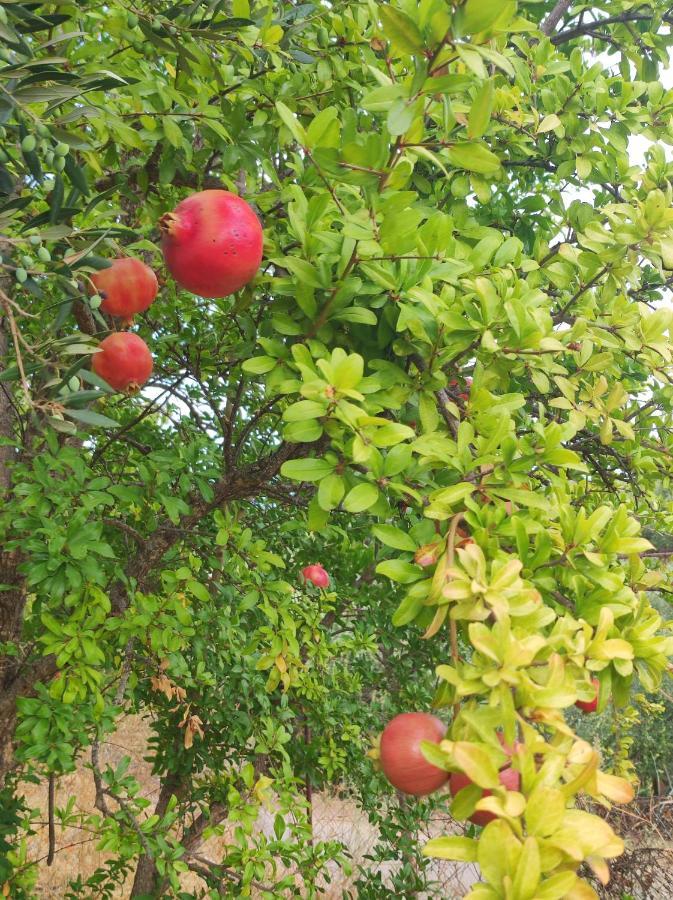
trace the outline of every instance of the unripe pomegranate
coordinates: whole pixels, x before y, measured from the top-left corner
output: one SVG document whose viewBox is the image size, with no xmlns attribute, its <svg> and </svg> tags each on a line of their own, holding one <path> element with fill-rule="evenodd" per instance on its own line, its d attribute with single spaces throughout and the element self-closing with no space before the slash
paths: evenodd
<svg viewBox="0 0 673 900">
<path fill-rule="evenodd" d="M 118 332 L 110 335 L 100 343 L 98 351 L 93 355 L 92 364 L 93 371 L 117 391 L 135 392 L 146 382 L 152 373 L 153 363 L 151 354 L 145 342 L 136 334 L 129 332 Z"/>
<path fill-rule="evenodd" d="M 111 315 L 131 319 L 134 315 L 147 309 L 155 299 L 158 289 L 158 282 L 154 271 L 140 260 L 128 257 L 115 259 L 110 267 L 99 271 L 91 276 L 91 282 L 96 291 L 103 299 L 100 309 Z"/>
<path fill-rule="evenodd" d="M 600 682 L 595 676 L 592 680 L 592 684 L 595 689 L 595 696 L 593 700 L 589 701 L 584 701 L 580 700 L 576 701 L 575 706 L 585 713 L 593 713 L 597 711 L 598 706 Z"/>
<path fill-rule="evenodd" d="M 323 589 L 328 587 L 330 579 L 328 574 L 324 568 L 319 564 L 312 564 L 302 569 L 302 577 L 305 582 L 310 582 L 316 586 Z"/>
<path fill-rule="evenodd" d="M 521 781 L 519 772 L 509 766 L 499 772 L 499 778 L 500 782 L 507 790 L 514 791 L 519 791 Z M 455 772 L 450 775 L 449 788 L 452 796 L 456 796 L 459 791 L 473 784 L 470 778 L 465 774 L 461 772 Z M 482 827 L 497 818 L 493 813 L 487 811 L 477 810 L 469 817 L 469 821 Z M 482 797 L 490 796 L 493 792 L 485 788 L 483 792 Z"/>
<path fill-rule="evenodd" d="M 435 564 L 441 555 L 443 547 L 443 542 L 439 541 L 424 545 L 417 550 L 414 557 L 415 563 L 423 568 L 431 566 Z"/>
<path fill-rule="evenodd" d="M 412 712 L 400 714 L 391 720 L 382 733 L 380 743 L 380 760 L 383 771 L 390 783 L 403 793 L 419 796 L 429 795 L 446 783 L 449 777 L 448 772 L 433 765 L 426 760 L 421 751 L 420 745 L 423 740 L 439 743 L 446 735 L 446 726 L 438 717 L 425 713 Z"/>
<path fill-rule="evenodd" d="M 181 202 L 174 211 L 163 216 L 159 223 L 163 236 L 162 246 L 166 265 L 178 284 L 192 293 L 207 298 L 220 298 L 236 292 L 253 278 L 261 264 L 263 239 L 262 227 L 251 207 L 241 198 L 225 190 L 207 190 L 192 195 Z"/>
</svg>

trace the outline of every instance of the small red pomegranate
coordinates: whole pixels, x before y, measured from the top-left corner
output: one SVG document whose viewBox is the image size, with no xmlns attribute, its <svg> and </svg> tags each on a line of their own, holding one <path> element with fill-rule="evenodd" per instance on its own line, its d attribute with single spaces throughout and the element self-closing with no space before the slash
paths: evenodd
<svg viewBox="0 0 673 900">
<path fill-rule="evenodd" d="M 93 371 L 117 391 L 130 393 L 138 390 L 150 377 L 153 367 L 152 356 L 145 342 L 136 334 L 129 332 L 118 332 L 110 335 L 100 343 L 98 351 L 93 355 L 92 364 Z"/>
<path fill-rule="evenodd" d="M 103 299 L 101 309 L 108 314 L 130 320 L 134 315 L 147 309 L 156 297 L 158 290 L 158 282 L 154 271 L 140 260 L 128 257 L 115 259 L 110 267 L 99 271 L 91 276 L 91 281 L 96 291 Z"/>
<path fill-rule="evenodd" d="M 166 265 L 178 284 L 192 293 L 207 298 L 220 298 L 236 292 L 253 278 L 259 268 L 262 257 L 263 234 L 261 224 L 250 206 L 241 198 L 225 190 L 207 190 L 189 196 L 178 205 L 174 211 L 163 216 L 159 223 L 163 236 L 162 246 Z"/>
<path fill-rule="evenodd" d="M 598 706 L 600 683 L 598 679 L 594 677 L 592 680 L 592 684 L 595 690 L 595 697 L 590 701 L 584 701 L 580 700 L 576 701 L 575 706 L 585 713 L 593 713 L 597 711 Z"/>
<path fill-rule="evenodd" d="M 390 783 L 404 793 L 417 796 L 429 795 L 446 783 L 449 777 L 449 773 L 428 762 L 423 755 L 420 746 L 422 740 L 438 743 L 445 738 L 447 727 L 438 717 L 425 713 L 413 712 L 398 715 L 391 720 L 382 733 L 380 743 L 380 759 L 383 771 Z"/>
<path fill-rule="evenodd" d="M 305 582 L 310 582 L 316 586 L 323 589 L 328 587 L 330 579 L 326 570 L 319 564 L 312 564 L 302 569 L 302 577 Z"/>
<path fill-rule="evenodd" d="M 519 791 L 521 781 L 519 772 L 509 766 L 501 770 L 499 774 L 500 783 L 508 790 L 513 791 Z M 458 792 L 467 787 L 474 784 L 467 775 L 461 772 L 455 772 L 450 775 L 449 786 L 451 794 L 455 797 Z M 487 811 L 477 810 L 468 818 L 472 823 L 483 827 L 496 818 L 498 818 L 492 813 Z M 485 788 L 483 792 L 482 797 L 490 796 L 493 792 Z"/>
</svg>

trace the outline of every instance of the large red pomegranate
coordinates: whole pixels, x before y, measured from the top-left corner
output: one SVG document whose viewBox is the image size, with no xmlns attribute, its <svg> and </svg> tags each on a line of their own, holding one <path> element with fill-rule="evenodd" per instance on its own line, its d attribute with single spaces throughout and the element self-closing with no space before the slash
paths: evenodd
<svg viewBox="0 0 673 900">
<path fill-rule="evenodd" d="M 521 781 L 519 772 L 510 767 L 502 769 L 499 773 L 499 779 L 501 784 L 509 791 L 518 791 L 520 788 Z M 450 775 L 449 786 L 450 792 L 454 796 L 463 789 L 473 784 L 470 778 L 465 774 L 461 772 L 455 772 Z M 487 811 L 477 810 L 469 817 L 469 821 L 480 826 L 485 826 L 497 817 L 492 813 Z M 493 792 L 485 788 L 483 792 L 482 797 L 490 796 Z"/>
<path fill-rule="evenodd" d="M 162 246 L 166 265 L 178 284 L 194 294 L 208 298 L 220 298 L 236 292 L 253 278 L 259 267 L 262 257 L 263 232 L 259 220 L 249 205 L 241 198 L 225 190 L 207 190 L 189 196 L 178 205 L 174 211 L 163 216 L 159 222 L 163 235 Z"/>
<path fill-rule="evenodd" d="M 422 740 L 438 743 L 445 738 L 447 727 L 438 717 L 425 713 L 413 712 L 400 714 L 392 719 L 383 731 L 380 742 L 380 759 L 383 771 L 392 785 L 404 793 L 419 796 L 431 794 L 445 784 L 449 777 L 447 772 L 429 763 L 423 755 L 420 746 Z"/>
<path fill-rule="evenodd" d="M 576 701 L 575 706 L 585 713 L 593 713 L 597 711 L 598 706 L 600 683 L 598 679 L 594 677 L 592 680 L 592 684 L 595 690 L 595 695 L 593 699 L 589 701 L 584 701 L 580 700 Z"/>
<path fill-rule="evenodd" d="M 312 564 L 302 569 L 302 579 L 306 582 L 310 582 L 316 586 L 323 589 L 328 587 L 330 579 L 328 573 L 321 564 Z"/>
<path fill-rule="evenodd" d="M 100 343 L 98 351 L 93 355 L 92 364 L 93 371 L 117 391 L 133 392 L 139 389 L 148 379 L 152 372 L 153 366 L 152 356 L 146 344 L 138 335 L 128 332 L 118 332 L 110 335 Z"/>
<path fill-rule="evenodd" d="M 113 260 L 111 266 L 97 272 L 91 276 L 91 281 L 96 291 L 103 299 L 100 309 L 111 315 L 131 319 L 134 315 L 147 309 L 155 299 L 158 289 L 158 282 L 154 271 L 138 259 L 128 257 Z"/>
</svg>

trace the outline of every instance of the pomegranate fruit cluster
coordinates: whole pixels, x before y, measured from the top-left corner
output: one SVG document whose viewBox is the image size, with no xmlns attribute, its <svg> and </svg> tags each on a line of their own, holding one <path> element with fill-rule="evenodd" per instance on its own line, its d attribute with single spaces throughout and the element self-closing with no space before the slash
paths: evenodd
<svg viewBox="0 0 673 900">
<path fill-rule="evenodd" d="M 462 771 L 448 771 L 428 761 L 422 752 L 421 745 L 423 741 L 438 745 L 447 737 L 447 726 L 440 718 L 424 712 L 408 712 L 397 715 L 387 724 L 380 737 L 378 754 L 381 768 L 389 783 L 402 793 L 419 797 L 429 795 L 447 785 L 452 797 L 457 797 L 464 789 L 474 789 L 474 782 Z M 508 791 L 519 791 L 521 787 L 521 776 L 513 761 L 520 745 L 516 741 L 513 747 L 507 744 L 502 733 L 498 731 L 497 735 L 507 760 L 498 773 L 500 785 Z M 595 697 L 589 701 L 577 701 L 576 706 L 586 713 L 597 712 L 600 682 L 593 677 L 592 688 L 595 692 Z M 497 817 L 488 810 L 474 810 L 467 820 L 482 828 Z M 489 789 L 482 789 L 480 796 L 474 798 L 475 802 L 492 794 Z"/>
<path fill-rule="evenodd" d="M 223 298 L 239 290 L 253 279 L 261 264 L 263 248 L 263 234 L 261 224 L 250 206 L 241 198 L 225 190 L 206 190 L 187 197 L 171 212 L 164 215 L 158 224 L 162 232 L 162 250 L 167 268 L 179 286 L 204 298 Z M 134 315 L 149 308 L 158 293 L 158 281 L 154 270 L 138 259 L 127 257 L 113 260 L 110 266 L 91 276 L 91 291 L 101 296 L 101 311 L 123 320 L 123 325 L 131 325 Z M 92 360 L 92 370 L 117 391 L 131 393 L 138 390 L 150 377 L 153 367 L 152 355 L 146 343 L 137 334 L 119 330 L 102 341 Z"/>
</svg>

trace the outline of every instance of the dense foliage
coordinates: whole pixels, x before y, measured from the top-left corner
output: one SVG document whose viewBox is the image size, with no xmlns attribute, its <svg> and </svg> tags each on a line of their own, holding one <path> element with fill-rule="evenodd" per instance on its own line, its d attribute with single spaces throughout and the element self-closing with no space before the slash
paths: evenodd
<svg viewBox="0 0 673 900">
<path fill-rule="evenodd" d="M 199 873 L 211 896 L 316 896 L 329 860 L 348 865 L 340 846 L 311 839 L 312 789 L 343 784 L 354 791 L 381 830 L 380 859 L 402 859 L 394 888 L 363 872 L 357 891 L 367 897 L 410 896 L 424 888 L 423 864 L 414 847 L 415 828 L 438 804 L 463 822 L 482 810 L 495 815 L 487 827 L 432 839 L 424 856 L 478 863 L 482 875 L 471 900 L 595 897 L 579 871 L 585 864 L 603 881 L 624 843 L 601 818 L 575 807 L 579 794 L 607 803 L 631 798 L 629 780 L 601 770 L 598 751 L 574 732 L 575 702 L 592 700 L 592 677 L 600 678 L 599 707 L 628 717 L 633 692 L 657 692 L 673 646 L 651 592 L 667 589 L 655 546 L 669 546 L 673 520 L 667 496 L 673 456 L 673 314 L 664 301 L 673 272 L 673 169 L 659 143 L 673 143 L 673 95 L 657 80 L 672 43 L 667 2 L 512 0 L 342 0 L 337 4 L 236 0 L 82 3 L 0 2 L 0 695 L 0 886 L 13 897 L 32 896 L 37 875 L 22 841 L 34 817 L 22 801 L 26 781 L 56 781 L 84 759 L 96 784 L 96 811 L 80 815 L 68 804 L 55 817 L 86 829 L 111 858 L 93 877 L 74 876 L 70 896 L 109 896 L 126 879 L 131 896 L 178 896 L 183 872 Z M 264 226 L 264 263 L 253 282 L 226 299 L 205 300 L 178 289 L 163 266 L 158 221 L 191 191 L 224 187 L 252 203 Z M 106 334 L 126 326 L 103 313 L 90 279 L 119 255 L 137 256 L 159 273 L 159 297 L 133 324 L 154 355 L 154 374 L 139 395 L 116 394 L 90 368 L 90 357 Z M 397 804 L 365 754 L 392 713 L 432 707 L 447 722 L 447 740 L 424 751 L 433 763 L 474 782 L 455 796 Z M 125 767 L 102 767 L 99 745 L 128 711 L 151 720 L 150 755 L 162 788 L 152 809 Z M 499 787 L 504 741 L 513 749 L 521 790 Z M 301 568 L 320 561 L 331 575 L 327 591 L 301 582 Z M 227 828 L 228 841 L 216 860 L 198 852 L 206 837 Z M 634 134 L 653 141 L 642 168 L 628 156 Z M 264 804 L 276 812 L 273 837 L 253 827 Z M 632 775 L 617 746 L 609 760 L 616 772 Z"/>
</svg>

